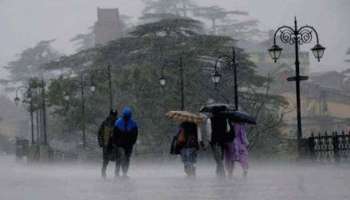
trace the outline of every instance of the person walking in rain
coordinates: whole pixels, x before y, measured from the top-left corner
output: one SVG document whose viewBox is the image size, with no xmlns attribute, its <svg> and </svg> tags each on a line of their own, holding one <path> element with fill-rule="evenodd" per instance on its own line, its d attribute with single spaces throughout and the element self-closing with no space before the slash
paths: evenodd
<svg viewBox="0 0 350 200">
<path fill-rule="evenodd" d="M 224 153 L 226 146 L 226 144 L 232 142 L 234 137 L 234 133 L 230 130 L 232 130 L 228 121 L 225 116 L 221 115 L 216 112 L 213 112 L 211 117 L 207 120 L 207 130 L 210 143 L 210 144 L 216 164 L 216 173 L 218 177 L 225 177 L 224 158 Z"/>
<path fill-rule="evenodd" d="M 114 159 L 115 154 L 113 152 L 113 148 L 111 139 L 113 134 L 114 124 L 118 114 L 117 109 L 115 112 L 111 110 L 108 117 L 103 121 L 98 131 L 98 143 L 99 145 L 102 149 L 102 159 L 103 157 L 102 165 L 101 174 L 103 178 L 106 178 L 106 172 L 109 161 L 113 161 L 115 158 Z"/>
<path fill-rule="evenodd" d="M 123 108 L 122 116 L 115 123 L 113 138 L 113 144 L 115 148 L 116 152 L 116 163 L 115 176 L 118 177 L 120 176 L 120 167 L 122 170 L 123 177 L 127 177 L 127 175 L 130 163 L 130 158 L 132 154 L 133 148 L 137 140 L 138 132 L 138 127 L 136 123 L 132 118 L 132 110 L 128 107 Z"/>
<path fill-rule="evenodd" d="M 190 122 L 182 122 L 180 125 L 178 136 L 178 144 L 180 149 L 180 153 L 184 167 L 184 171 L 188 177 L 195 177 L 196 175 L 196 170 L 195 165 L 197 157 L 197 152 L 199 149 L 200 145 L 204 148 L 203 142 L 202 141 L 202 137 L 200 129 L 197 125 L 196 123 Z"/>
<path fill-rule="evenodd" d="M 246 177 L 248 173 L 248 149 L 249 143 L 247 138 L 246 129 L 246 125 L 243 123 L 234 123 L 235 137 L 233 142 L 229 144 L 227 150 L 228 150 L 226 159 L 226 164 L 229 177 L 232 177 L 234 168 L 234 161 L 239 162 L 243 170 L 243 176 Z"/>
</svg>

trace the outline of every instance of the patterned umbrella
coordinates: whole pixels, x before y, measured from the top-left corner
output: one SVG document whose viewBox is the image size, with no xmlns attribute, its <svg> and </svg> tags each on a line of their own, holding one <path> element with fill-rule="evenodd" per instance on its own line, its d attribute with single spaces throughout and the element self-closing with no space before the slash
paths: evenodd
<svg viewBox="0 0 350 200">
<path fill-rule="evenodd" d="M 178 122 L 190 122 L 198 124 L 203 123 L 205 121 L 205 117 L 197 114 L 191 113 L 187 111 L 170 111 L 166 113 L 166 116 L 170 119 L 174 120 Z"/>
</svg>

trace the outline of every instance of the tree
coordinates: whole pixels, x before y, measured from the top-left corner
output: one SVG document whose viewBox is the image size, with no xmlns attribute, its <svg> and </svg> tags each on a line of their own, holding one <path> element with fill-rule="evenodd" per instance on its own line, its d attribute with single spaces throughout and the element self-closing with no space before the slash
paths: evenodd
<svg viewBox="0 0 350 200">
<path fill-rule="evenodd" d="M 70 41 L 75 43 L 75 46 L 77 46 L 77 50 L 78 52 L 81 51 L 92 48 L 95 46 L 95 35 L 93 29 L 93 27 L 89 27 L 89 32 L 85 34 L 83 33 L 81 33 L 73 37 Z"/>
<path fill-rule="evenodd" d="M 108 112 L 108 99 L 106 95 L 107 85 L 107 80 L 103 73 L 96 73 L 101 67 L 111 64 L 113 75 L 113 89 L 118 109 L 128 104 L 134 109 L 136 117 L 141 127 L 139 151 L 145 152 L 150 149 L 156 148 L 163 152 L 168 154 L 168 142 L 175 131 L 175 123 L 168 121 L 164 115 L 167 111 L 180 109 L 179 65 L 181 59 L 184 66 L 185 91 L 185 109 L 195 113 L 210 98 L 220 102 L 233 99 L 232 89 L 233 91 L 232 70 L 228 65 L 223 65 L 220 69 L 223 75 L 223 83 L 216 90 L 210 79 L 214 69 L 213 62 L 219 55 L 229 54 L 231 49 L 226 46 L 235 44 L 235 40 L 229 37 L 203 34 L 201 22 L 188 18 L 181 17 L 179 18 L 167 18 L 159 21 L 137 26 L 130 34 L 130 36 L 112 42 L 105 46 L 87 50 L 71 56 L 64 57 L 57 62 L 52 62 L 53 66 L 69 66 L 75 70 L 77 66 L 81 66 L 80 70 L 88 71 L 96 86 L 96 92 L 87 96 L 87 117 L 92 125 L 91 130 L 103 119 Z M 241 92 L 244 109 L 255 114 L 255 110 L 259 110 L 258 118 L 278 121 L 278 110 L 283 103 L 279 98 L 260 92 L 267 86 L 268 79 L 255 73 L 255 64 L 248 60 L 248 56 L 242 49 L 236 48 L 239 67 L 240 86 L 245 92 Z M 71 80 L 57 80 L 57 85 L 64 85 L 50 88 L 50 105 L 60 110 L 65 110 L 65 105 L 60 92 L 77 96 L 79 90 L 75 89 L 71 90 L 64 83 Z M 69 113 L 79 113 L 75 116 L 68 115 L 63 112 L 56 112 L 55 115 L 67 121 L 76 122 L 81 118 L 79 108 L 71 106 Z M 159 84 L 159 78 L 163 72 L 169 84 L 163 89 Z M 260 138 L 267 136 L 274 137 L 275 132 L 271 132 L 272 128 L 265 127 L 266 132 L 258 134 Z M 87 66 L 85 57 L 89 59 Z M 272 130 L 276 131 L 277 124 Z"/>
<path fill-rule="evenodd" d="M 228 19 L 223 21 L 223 24 L 217 25 L 218 33 L 224 35 L 231 36 L 238 40 L 248 41 L 251 40 L 258 40 L 266 34 L 266 33 L 257 28 L 259 21 L 257 20 L 253 20 L 239 21 L 232 19 Z"/>
<path fill-rule="evenodd" d="M 350 48 L 349 48 L 346 53 L 346 55 L 350 55 Z M 350 62 L 350 59 L 346 59 L 346 62 Z"/>
<path fill-rule="evenodd" d="M 191 11 L 197 5 L 191 0 L 143 0 L 145 4 L 145 7 L 143 11 L 144 16 L 143 19 L 154 19 L 158 20 L 163 18 L 169 16 L 169 15 L 177 17 L 188 17 L 188 11 Z"/>
<path fill-rule="evenodd" d="M 9 62 L 5 69 L 9 70 L 10 76 L 8 82 L 23 82 L 28 80 L 33 77 L 37 77 L 42 75 L 44 71 L 42 67 L 44 64 L 57 59 L 62 55 L 50 45 L 56 40 L 47 40 L 45 41 L 41 41 L 33 47 L 26 49 L 21 53 L 20 52 L 19 57 L 17 60 Z"/>
<path fill-rule="evenodd" d="M 195 10 L 194 14 L 195 16 L 210 20 L 212 24 L 212 32 L 213 34 L 217 34 L 217 21 L 226 19 L 229 15 L 248 15 L 248 13 L 243 11 L 229 11 L 217 6 L 211 6 L 207 7 L 201 7 Z"/>
</svg>

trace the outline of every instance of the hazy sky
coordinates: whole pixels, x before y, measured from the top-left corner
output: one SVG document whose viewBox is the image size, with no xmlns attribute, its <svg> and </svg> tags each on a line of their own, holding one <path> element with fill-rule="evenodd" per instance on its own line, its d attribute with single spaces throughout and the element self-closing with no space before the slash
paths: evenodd
<svg viewBox="0 0 350 200">
<path fill-rule="evenodd" d="M 86 32 L 91 25 L 96 21 L 96 7 L 119 7 L 122 14 L 138 17 L 143 7 L 141 0 L 0 0 L 0 31 L 1 35 L 0 42 L 1 46 L 0 57 L 0 66 L 5 65 L 9 61 L 15 58 L 15 54 L 20 52 L 24 49 L 32 46 L 41 40 L 56 39 L 55 46 L 58 50 L 67 54 L 72 53 L 74 49 L 69 39 L 77 34 Z M 252 17 L 259 19 L 261 28 L 266 30 L 275 28 L 283 24 L 292 25 L 294 16 L 298 17 L 300 25 L 307 24 L 313 25 L 319 32 L 321 42 L 327 49 L 324 58 L 321 63 L 317 63 L 313 62 L 312 71 L 342 69 L 346 68 L 350 65 L 343 62 L 345 58 L 345 51 L 350 45 L 350 26 L 348 21 L 350 18 L 350 0 L 196 0 L 200 5 L 212 5 L 216 4 L 232 10 L 238 9 L 248 11 Z M 304 49 L 309 49 L 309 46 L 305 46 Z"/>
</svg>

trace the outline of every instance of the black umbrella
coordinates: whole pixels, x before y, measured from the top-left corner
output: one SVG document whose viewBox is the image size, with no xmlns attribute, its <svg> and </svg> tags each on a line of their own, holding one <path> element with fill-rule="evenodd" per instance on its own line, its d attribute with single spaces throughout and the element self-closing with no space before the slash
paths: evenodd
<svg viewBox="0 0 350 200">
<path fill-rule="evenodd" d="M 241 111 L 223 111 L 218 113 L 218 114 L 223 115 L 234 122 L 240 122 L 245 123 L 252 124 L 256 125 L 256 121 L 255 117 L 250 116 L 249 114 Z"/>
<path fill-rule="evenodd" d="M 211 104 L 204 106 L 200 109 L 200 113 L 201 112 L 216 113 L 225 111 L 229 111 L 234 110 L 234 106 L 229 104 L 217 103 L 213 104 Z"/>
</svg>

